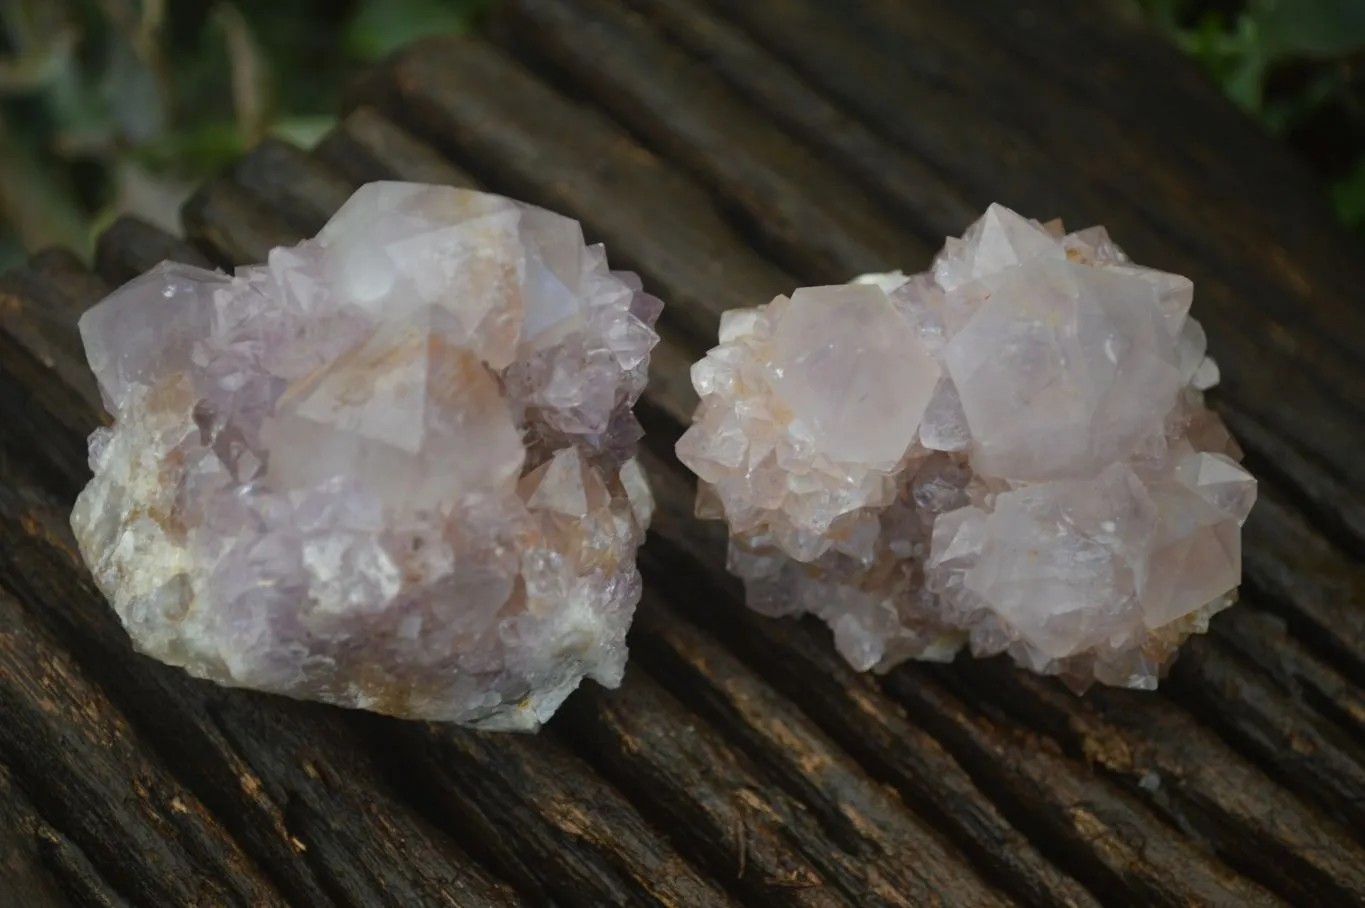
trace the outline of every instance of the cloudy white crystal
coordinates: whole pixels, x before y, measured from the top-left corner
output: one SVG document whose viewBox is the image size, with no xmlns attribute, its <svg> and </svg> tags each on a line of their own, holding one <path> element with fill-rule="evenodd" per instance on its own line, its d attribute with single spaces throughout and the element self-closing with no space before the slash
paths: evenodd
<svg viewBox="0 0 1365 908">
<path fill-rule="evenodd" d="M 1151 688 L 1183 639 L 1233 601 L 1240 576 L 1240 528 L 1255 500 L 1255 481 L 1237 462 L 1236 444 L 1201 397 L 1218 376 L 1199 323 L 1188 316 L 1194 287 L 1188 279 L 1135 265 L 1099 226 L 1068 235 L 994 204 L 960 239 L 950 238 L 929 273 L 864 275 L 845 288 L 808 288 L 755 309 L 727 313 L 719 345 L 693 369 L 702 404 L 677 453 L 701 478 L 698 513 L 728 520 L 732 531 L 730 569 L 744 579 L 751 606 L 771 616 L 812 612 L 832 625 L 837 648 L 858 668 L 884 670 L 908 658 L 946 660 L 965 642 L 980 655 L 1005 652 L 1032 670 L 1060 675 L 1080 689 L 1092 682 Z M 871 302 L 884 294 L 891 314 Z"/>
<path fill-rule="evenodd" d="M 82 318 L 81 331 L 114 424 L 91 437 L 92 480 L 77 502 L 72 521 L 85 559 L 141 651 L 219 682 L 407 716 L 499 729 L 535 729 L 586 676 L 613 687 L 623 675 L 626 630 L 641 589 L 633 558 L 654 505 L 632 454 L 640 431 L 630 409 L 643 388 L 659 305 L 629 273 L 609 271 L 600 246 L 586 246 L 577 222 L 496 196 L 444 187 L 375 182 L 360 189 L 313 240 L 272 251 L 266 264 L 239 269 L 234 277 L 166 263 L 118 290 Z"/>
</svg>

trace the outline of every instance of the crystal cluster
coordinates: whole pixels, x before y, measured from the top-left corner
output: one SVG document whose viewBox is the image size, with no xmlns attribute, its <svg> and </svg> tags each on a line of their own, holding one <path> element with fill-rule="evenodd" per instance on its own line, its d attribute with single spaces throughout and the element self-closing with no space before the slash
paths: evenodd
<svg viewBox="0 0 1365 908">
<path fill-rule="evenodd" d="M 378 182 L 359 189 L 315 239 L 271 251 L 267 263 L 238 269 L 234 277 L 166 262 L 90 309 L 79 327 L 113 424 L 90 438 L 93 479 L 77 502 L 72 521 L 83 555 L 141 651 L 218 682 L 399 715 L 497 729 L 534 730 L 586 676 L 615 687 L 624 672 L 626 631 L 642 588 L 634 557 L 654 505 L 633 451 L 641 431 L 630 409 L 643 389 L 660 305 L 630 273 L 608 271 L 602 246 L 587 246 L 574 220 L 492 195 L 437 186 Z"/>
<path fill-rule="evenodd" d="M 949 660 L 966 642 L 978 656 L 1005 652 L 1034 671 L 1060 675 L 1078 689 L 1093 683 L 1152 688 L 1181 642 L 1233 601 L 1240 578 L 1240 527 L 1255 500 L 1256 481 L 1238 464 L 1239 450 L 1201 394 L 1219 378 L 1199 323 L 1189 316 L 1194 287 L 1186 278 L 1134 265 L 1100 227 L 1065 235 L 1057 222 L 1041 225 L 996 204 L 959 239 L 950 239 L 927 274 L 868 275 L 846 286 L 804 288 L 759 307 L 726 313 L 717 345 L 691 371 L 702 402 L 677 454 L 701 478 L 698 515 L 728 520 L 732 536 L 728 567 L 745 581 L 749 605 L 768 615 L 813 613 L 831 625 L 839 651 L 857 668 L 885 670 L 906 659 Z"/>
</svg>

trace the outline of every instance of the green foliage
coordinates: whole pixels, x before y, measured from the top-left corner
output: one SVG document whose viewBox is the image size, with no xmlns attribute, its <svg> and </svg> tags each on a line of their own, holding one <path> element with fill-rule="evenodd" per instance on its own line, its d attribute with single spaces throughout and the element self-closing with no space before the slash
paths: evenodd
<svg viewBox="0 0 1365 908">
<path fill-rule="evenodd" d="M 318 141 L 334 123 L 341 88 L 358 65 L 378 59 L 405 42 L 429 34 L 463 31 L 486 5 L 484 0 L 11 0 L 0 0 L 0 268 L 22 250 L 57 243 L 88 251 L 94 232 L 118 213 L 131 212 L 175 229 L 179 204 L 192 186 L 228 163 L 265 135 L 276 135 L 306 147 Z"/>
<path fill-rule="evenodd" d="M 1332 197 L 1342 222 L 1365 232 L 1365 0 L 1243 0 L 1233 3 L 1210 0 L 1138 0 L 1144 11 L 1221 84 L 1228 96 L 1274 134 L 1283 137 L 1332 181 Z"/>
<path fill-rule="evenodd" d="M 407 43 L 434 34 L 465 31 L 488 4 L 479 2 L 451 3 L 446 0 L 361 0 L 345 31 L 345 46 L 352 56 L 361 60 L 374 60 L 382 58 Z"/>
</svg>

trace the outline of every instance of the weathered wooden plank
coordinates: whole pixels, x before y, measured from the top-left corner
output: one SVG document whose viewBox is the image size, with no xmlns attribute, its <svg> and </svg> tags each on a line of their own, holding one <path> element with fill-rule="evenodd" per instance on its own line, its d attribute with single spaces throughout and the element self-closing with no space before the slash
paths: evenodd
<svg viewBox="0 0 1365 908">
<path fill-rule="evenodd" d="M 273 211 L 280 221 L 302 234 L 310 237 L 319 231 L 331 215 L 350 197 L 353 187 L 346 177 L 329 166 L 310 159 L 303 151 L 279 139 L 268 138 L 261 142 L 233 166 L 232 174 L 237 183 L 256 194 L 272 197 L 281 202 Z"/>
<path fill-rule="evenodd" d="M 652 674 L 668 680 L 671 689 L 753 755 L 778 785 L 796 793 L 844 847 L 866 862 L 866 904 L 896 903 L 948 905 L 1002 905 L 974 873 L 967 872 L 933 830 L 904 808 L 896 794 L 873 781 L 855 762 L 830 741 L 794 706 L 695 628 L 661 608 L 642 608 L 636 619 L 632 647 Z M 913 862 L 903 861 L 906 854 L 917 856 Z"/>
<path fill-rule="evenodd" d="M 50 278 L 29 269 L 21 269 L 0 276 L 0 333 L 11 337 L 21 346 L 58 381 L 95 406 L 99 406 L 101 398 L 89 370 L 85 368 L 78 336 L 69 328 L 74 325 L 76 313 L 64 311 L 66 307 L 75 305 Z"/>
<path fill-rule="evenodd" d="M 797 66 L 821 73 L 815 81 L 890 134 L 936 136 L 950 156 L 955 149 L 963 177 L 996 192 L 1006 187 L 1041 200 L 1072 199 L 1085 207 L 1057 212 L 1068 217 L 1106 201 L 1097 211 L 1133 223 L 1134 242 L 1165 249 L 1181 246 L 1220 265 L 1235 264 L 1243 275 L 1222 275 L 1224 280 L 1258 285 L 1244 304 L 1274 315 L 1297 337 L 1319 338 L 1355 359 L 1347 339 L 1365 331 L 1365 316 L 1343 288 L 1313 288 L 1297 265 L 1297 246 L 1319 274 L 1363 272 L 1357 256 L 1344 255 L 1349 239 L 1333 222 L 1326 203 L 1285 151 L 1264 140 L 1207 87 L 1191 88 L 1202 77 L 1193 63 L 1160 46 L 1156 33 L 1129 30 L 1122 41 L 1097 42 L 1064 8 L 1083 9 L 1082 4 L 1055 4 L 1021 22 L 1013 4 L 991 0 L 967 8 L 918 0 L 896 3 L 881 0 L 851 0 L 834 10 L 824 3 L 765 0 L 742 4 L 696 0 L 737 20 Z M 1205 132 L 1202 153 L 1183 134 L 1207 109 L 1227 130 Z M 997 148 L 1018 151 L 1014 170 L 1001 174 L 989 155 Z M 1283 228 L 1287 216 L 1302 224 L 1313 240 L 1286 237 Z M 883 75 L 853 94 L 853 74 L 876 69 Z M 1165 64 L 1135 84 L 1132 74 L 1154 57 Z M 1102 11 L 1085 17 L 1101 35 L 1114 17 Z M 1050 181 L 1037 178 L 1064 163 L 1071 179 Z M 1128 58 L 1134 68 L 1114 67 L 1110 53 Z M 1327 257 L 1311 246 L 1337 251 Z M 1013 136 L 1017 146 L 996 144 Z"/>
<path fill-rule="evenodd" d="M 1365 803 L 1359 795 L 1365 788 L 1365 765 L 1360 744 L 1353 742 L 1324 719 L 1301 707 L 1290 692 L 1280 690 L 1258 670 L 1248 670 L 1235 654 L 1214 640 L 1197 639 L 1189 641 L 1172 671 L 1173 690 L 1185 706 L 1256 759 L 1266 772 L 1313 802 L 1316 806 L 1365 838 Z"/>
<path fill-rule="evenodd" d="M 592 772 L 588 766 L 548 736 L 535 738 L 481 733 L 437 726 L 425 731 L 404 724 L 390 734 L 426 756 L 405 762 L 403 771 L 419 784 L 420 797 L 439 808 L 442 822 L 457 825 L 480 842 L 479 856 L 543 901 L 585 908 L 646 905 L 674 908 L 702 905 L 724 908 L 735 904 L 719 885 L 701 874 L 661 837 L 618 791 Z"/>
<path fill-rule="evenodd" d="M 238 264 L 264 262 L 271 248 L 292 244 L 297 231 L 275 217 L 267 215 L 242 188 L 224 175 L 208 180 L 182 207 L 182 217 L 188 238 L 202 249 L 218 250 L 218 257 L 210 256 L 217 265 L 227 267 Z"/>
<path fill-rule="evenodd" d="M 1290 505 L 1284 494 L 1270 483 L 1262 482 L 1255 511 L 1244 527 L 1244 571 L 1247 586 L 1257 594 L 1259 599 L 1284 614 L 1294 634 L 1325 655 L 1360 686 L 1365 686 L 1365 588 L 1365 572 L 1358 561 L 1347 557 Z"/>
<path fill-rule="evenodd" d="M 977 207 L 923 161 L 882 141 L 872 130 L 828 100 L 822 93 L 731 24 L 689 0 L 629 0 L 630 4 L 727 82 L 728 86 L 805 143 L 858 180 L 874 199 L 893 207 L 899 218 L 933 244 L 961 229 L 980 213 Z"/>
<path fill-rule="evenodd" d="M 811 284 L 842 282 L 861 272 L 889 270 L 901 263 L 927 260 L 933 249 L 874 204 L 875 197 L 784 134 L 759 110 L 732 93 L 711 69 L 669 46 L 641 17 L 603 0 L 505 0 L 496 7 L 494 35 L 501 35 L 513 50 L 550 60 L 601 106 L 643 138 L 648 146 L 705 183 L 732 215 L 741 217 L 744 231 L 790 273 Z"/>
<path fill-rule="evenodd" d="M 1291 904 L 1354 905 L 1365 899 L 1365 851 L 1351 843 L 1345 830 L 1280 789 L 1266 786 L 1262 772 L 1228 747 L 1186 711 L 1172 708 L 1164 698 L 1098 688 L 1081 701 L 1057 683 L 1015 671 L 998 659 L 955 668 L 954 677 L 975 691 L 988 691 L 990 698 L 1056 741 L 1071 755 L 1108 774 L 1178 829 L 1206 843 L 1236 870 L 1282 893 Z"/>
<path fill-rule="evenodd" d="M 98 275 L 91 272 L 73 252 L 59 247 L 39 251 L 29 259 L 27 271 L 40 279 L 39 283 L 51 286 L 49 290 L 36 290 L 37 295 L 53 307 L 56 320 L 65 323 L 74 323 L 90 304 L 107 294 L 108 287 Z"/>
<path fill-rule="evenodd" d="M 638 657 L 628 670 L 626 683 L 614 692 L 589 687 L 566 703 L 564 716 L 553 724 L 564 740 L 581 751 L 637 804 L 646 805 L 657 825 L 669 830 L 678 844 L 707 865 L 717 879 L 726 880 L 751 903 L 777 906 L 861 906 L 864 887 L 853 882 L 862 877 L 850 856 L 834 845 L 806 809 L 783 791 L 757 778 L 751 763 L 728 742 L 645 675 Z"/>
<path fill-rule="evenodd" d="M 1133 799 L 1099 783 L 1087 768 L 1057 755 L 1031 734 L 1003 727 L 978 714 L 928 679 L 925 672 L 900 669 L 887 676 L 885 685 L 908 709 L 911 716 L 941 739 L 984 787 L 995 787 L 1000 807 L 1029 829 L 1040 846 L 1054 851 L 1064 866 L 1071 865 L 1108 904 L 1152 906 L 1225 905 L 1286 905 L 1262 888 L 1207 857 L 1192 841 L 1174 834 Z"/>
<path fill-rule="evenodd" d="M 54 376 L 54 370 L 41 363 L 27 347 L 5 332 L 0 332 L 0 449 L 5 449 L 8 456 L 26 461 L 31 469 L 48 476 L 53 483 L 72 484 L 82 482 L 89 474 L 86 449 L 79 436 L 91 415 L 97 412 L 90 402 Z M 54 439 L 52 443 L 39 448 L 26 443 L 30 439 Z"/>
<path fill-rule="evenodd" d="M 54 867 L 53 850 L 63 845 L 76 852 L 74 847 L 44 821 L 16 786 L 9 768 L 0 764 L 0 904 L 46 908 L 65 908 L 73 903 L 65 893 L 80 885 L 83 879 L 105 893 L 105 904 L 126 904 L 92 871 L 72 878 L 63 873 L 60 865 Z M 96 901 L 87 897 L 87 903 Z"/>
<path fill-rule="evenodd" d="M 1247 452 L 1246 462 L 1260 480 L 1268 480 L 1281 487 L 1286 501 L 1292 501 L 1292 507 L 1311 520 L 1312 524 L 1330 537 L 1334 545 L 1358 555 L 1362 549 L 1361 540 L 1365 538 L 1365 501 L 1351 490 L 1348 479 L 1326 468 L 1311 450 L 1306 451 L 1236 406 L 1218 391 L 1210 401 Z M 1303 516 L 1296 515 L 1295 519 L 1302 522 Z"/>
<path fill-rule="evenodd" d="M 5 715 L 6 733 L 0 740 L 0 762 L 6 765 L 52 823 L 68 837 L 130 901 L 150 904 L 285 905 L 285 901 L 196 798 L 145 747 L 127 721 L 91 682 L 68 654 L 61 652 L 9 595 L 0 590 L 0 715 Z M 138 864 L 157 866 L 157 873 L 138 872 Z M 125 860 L 129 852 L 143 856 L 138 863 Z"/>
<path fill-rule="evenodd" d="M 349 179 L 353 185 L 384 179 L 474 188 L 476 183 L 432 148 L 401 129 L 373 108 L 362 105 L 352 110 L 313 150 L 312 155 Z"/>
<path fill-rule="evenodd" d="M 1312 651 L 1290 632 L 1289 623 L 1282 615 L 1255 607 L 1233 610 L 1211 627 L 1211 633 L 1244 658 L 1253 662 L 1259 672 L 1285 692 L 1298 709 L 1310 709 L 1331 721 L 1357 740 L 1365 741 L 1365 691 Z M 1259 606 L 1263 600 L 1257 595 L 1253 604 Z"/>
<path fill-rule="evenodd" d="M 187 244 L 144 221 L 131 216 L 121 216 L 97 238 L 94 261 L 95 271 L 106 280 L 110 286 L 119 286 L 166 260 L 207 268 L 214 267 L 207 259 Z"/>
</svg>

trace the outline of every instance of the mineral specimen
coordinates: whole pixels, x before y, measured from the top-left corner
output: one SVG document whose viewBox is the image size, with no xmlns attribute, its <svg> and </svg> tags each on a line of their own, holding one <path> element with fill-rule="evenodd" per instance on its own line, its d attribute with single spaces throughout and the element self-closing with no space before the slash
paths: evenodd
<svg viewBox="0 0 1365 908">
<path fill-rule="evenodd" d="M 81 318 L 81 335 L 114 425 L 90 438 L 92 478 L 71 518 L 85 559 L 141 651 L 218 682 L 415 718 L 458 722 L 487 729 L 535 730 L 586 675 L 609 687 L 620 683 L 626 657 L 625 634 L 642 587 L 633 559 L 654 505 L 633 452 L 641 431 L 630 410 L 644 387 L 660 303 L 629 273 L 608 271 L 602 246 L 586 246 L 577 221 L 492 195 L 435 186 L 375 182 L 358 190 L 315 239 L 272 251 L 267 262 L 226 275 L 166 262 L 120 289 Z"/>
<path fill-rule="evenodd" d="M 726 312 L 718 345 L 693 367 L 692 378 L 702 402 L 677 454 L 700 478 L 698 515 L 728 520 L 732 534 L 729 567 L 744 580 L 750 606 L 768 615 L 813 613 L 831 625 L 839 651 L 857 668 L 885 670 L 906 659 L 949 660 L 965 642 L 978 656 L 1005 652 L 1034 671 L 1060 675 L 1079 690 L 1093 682 L 1152 689 L 1180 643 L 1233 601 L 1240 576 L 1240 528 L 1255 500 L 1256 482 L 1238 463 L 1239 449 L 1201 395 L 1219 377 L 1198 322 L 1188 315 L 1194 288 L 1186 278 L 1133 265 L 1101 227 L 1066 235 L 995 204 L 959 239 L 950 239 L 928 273 L 867 275 L 846 286 L 803 288 L 757 308 Z"/>
</svg>

